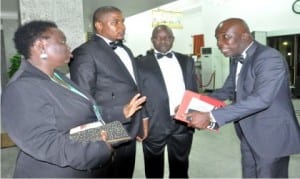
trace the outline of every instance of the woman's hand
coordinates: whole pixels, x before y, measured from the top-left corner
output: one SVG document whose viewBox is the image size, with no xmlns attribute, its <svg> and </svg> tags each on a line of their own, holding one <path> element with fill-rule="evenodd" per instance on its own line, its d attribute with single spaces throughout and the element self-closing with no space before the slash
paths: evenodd
<svg viewBox="0 0 300 179">
<path fill-rule="evenodd" d="M 146 101 L 146 96 L 142 96 L 142 98 L 140 93 L 139 93 L 137 94 L 131 99 L 129 103 L 124 106 L 123 111 L 125 118 L 129 118 L 137 111 L 142 108 L 142 104 Z"/>
<path fill-rule="evenodd" d="M 108 148 L 113 152 L 113 149 L 110 143 L 107 142 L 108 135 L 106 131 L 102 130 L 101 132 L 100 130 L 100 136 L 101 140 L 105 142 Z M 113 156 L 112 154 L 112 158 L 113 160 Z"/>
<path fill-rule="evenodd" d="M 108 136 L 106 131 L 102 130 L 101 132 L 100 130 L 100 137 L 103 141 L 107 141 L 107 136 Z"/>
</svg>

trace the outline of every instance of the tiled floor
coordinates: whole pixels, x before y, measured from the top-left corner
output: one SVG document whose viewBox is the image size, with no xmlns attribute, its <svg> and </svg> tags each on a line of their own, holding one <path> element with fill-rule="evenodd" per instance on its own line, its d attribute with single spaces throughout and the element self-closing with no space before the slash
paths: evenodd
<svg viewBox="0 0 300 179">
<path fill-rule="evenodd" d="M 237 138 L 232 124 L 229 124 L 221 128 L 220 132 L 200 131 L 196 131 L 194 138 L 190 159 L 189 174 L 191 178 L 241 178 L 241 170 L 240 159 L 239 142 Z M 12 175 L 15 160 L 18 149 L 16 148 L 10 148 L 6 149 L 1 149 L 1 178 L 10 178 Z M 291 156 L 289 171 L 290 178 L 300 178 L 300 154 Z M 134 176 L 136 178 L 145 178 L 144 173 L 144 167 L 141 146 L 141 144 L 138 144 L 136 163 L 136 166 Z M 300 100 L 293 100 L 296 111 L 300 114 Z M 166 164 L 165 169 L 165 177 L 168 178 L 168 170 Z M 298 119 L 300 121 L 300 115 Z"/>
</svg>

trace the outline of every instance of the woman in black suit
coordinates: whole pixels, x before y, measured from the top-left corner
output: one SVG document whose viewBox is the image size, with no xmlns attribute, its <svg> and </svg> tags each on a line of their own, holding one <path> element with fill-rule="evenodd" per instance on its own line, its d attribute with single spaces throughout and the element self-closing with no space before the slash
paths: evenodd
<svg viewBox="0 0 300 179">
<path fill-rule="evenodd" d="M 8 83 L 2 95 L 1 114 L 4 128 L 11 138 L 20 149 L 16 163 L 14 177 L 30 178 L 49 177 L 61 178 L 66 177 L 70 178 L 77 177 L 95 177 L 100 168 L 111 161 L 112 149 L 109 144 L 105 142 L 105 137 L 99 135 L 103 140 L 95 142 L 87 142 L 83 143 L 70 139 L 69 132 L 71 128 L 87 123 L 96 121 L 95 108 L 96 104 L 91 96 L 78 88 L 79 87 L 62 74 L 55 70 L 58 67 L 68 63 L 71 56 L 71 52 L 66 42 L 66 38 L 62 31 L 58 29 L 55 23 L 47 21 L 31 21 L 18 28 L 15 34 L 14 40 L 17 51 L 25 57 L 21 64 L 20 68 Z M 131 105 L 134 112 L 138 106 Z"/>
</svg>

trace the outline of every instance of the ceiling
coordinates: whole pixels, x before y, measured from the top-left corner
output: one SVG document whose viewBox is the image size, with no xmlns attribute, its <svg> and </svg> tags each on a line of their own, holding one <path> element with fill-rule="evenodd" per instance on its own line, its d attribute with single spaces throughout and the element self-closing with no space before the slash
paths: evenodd
<svg viewBox="0 0 300 179">
<path fill-rule="evenodd" d="M 90 17 L 93 12 L 99 7 L 108 5 L 117 7 L 122 10 L 124 17 L 126 17 L 134 15 L 147 10 L 172 2 L 177 0 L 83 0 L 84 14 L 85 17 Z"/>
<path fill-rule="evenodd" d="M 82 0 L 83 2 L 83 8 L 84 18 L 90 19 L 89 18 L 91 17 L 91 13 L 99 7 L 107 5 L 114 6 L 119 8 L 122 10 L 124 17 L 126 17 L 134 15 L 147 10 L 152 9 L 171 2 L 175 2 L 177 0 Z M 16 18 L 19 16 L 17 15 L 18 9 L 18 4 L 19 0 L 1 0 L 1 18 Z"/>
</svg>

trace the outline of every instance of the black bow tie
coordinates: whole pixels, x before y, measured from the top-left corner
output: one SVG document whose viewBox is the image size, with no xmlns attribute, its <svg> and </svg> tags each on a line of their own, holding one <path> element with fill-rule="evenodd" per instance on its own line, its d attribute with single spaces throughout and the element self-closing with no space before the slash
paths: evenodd
<svg viewBox="0 0 300 179">
<path fill-rule="evenodd" d="M 169 58 L 172 58 L 173 54 L 171 53 L 164 54 L 160 53 L 156 53 L 157 59 L 160 59 L 165 56 Z"/>
<path fill-rule="evenodd" d="M 240 62 L 242 64 L 243 64 L 245 60 L 243 56 L 242 55 L 238 56 L 232 57 L 234 60 Z"/>
<path fill-rule="evenodd" d="M 115 50 L 118 46 L 121 47 L 123 46 L 123 44 L 122 40 L 117 40 L 119 41 L 113 41 L 108 44 L 112 47 L 113 50 Z"/>
</svg>

